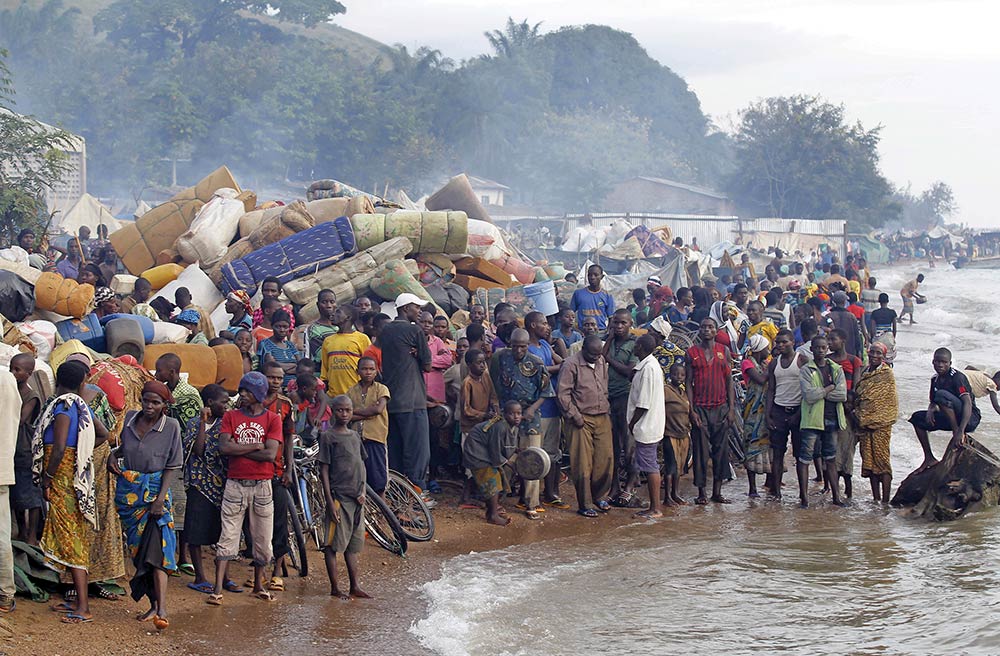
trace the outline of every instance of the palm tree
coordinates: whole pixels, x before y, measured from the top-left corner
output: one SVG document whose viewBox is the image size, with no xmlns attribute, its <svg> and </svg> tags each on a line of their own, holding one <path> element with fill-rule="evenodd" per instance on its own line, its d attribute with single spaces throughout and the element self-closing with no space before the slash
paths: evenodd
<svg viewBox="0 0 1000 656">
<path fill-rule="evenodd" d="M 540 22 L 530 26 L 526 19 L 516 24 L 512 18 L 508 17 L 504 31 L 494 30 L 484 33 L 497 57 L 512 57 L 516 51 L 520 50 L 534 43 L 539 37 L 539 29 L 542 23 Z"/>
</svg>

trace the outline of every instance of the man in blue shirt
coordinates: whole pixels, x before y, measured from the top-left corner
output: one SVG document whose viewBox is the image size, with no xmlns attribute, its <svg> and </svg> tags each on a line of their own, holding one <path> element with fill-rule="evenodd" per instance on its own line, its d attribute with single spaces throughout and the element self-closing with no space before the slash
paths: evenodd
<svg viewBox="0 0 1000 656">
<path fill-rule="evenodd" d="M 601 288 L 601 283 L 604 276 L 603 268 L 596 264 L 590 266 L 587 271 L 588 287 L 576 290 L 572 296 L 570 304 L 571 309 L 576 312 L 581 323 L 584 318 L 591 316 L 595 318 L 601 331 L 607 330 L 608 321 L 615 311 L 615 304 L 612 296 Z"/>
<path fill-rule="evenodd" d="M 544 486 L 542 500 L 545 505 L 562 509 L 568 509 L 569 505 L 561 499 L 559 492 L 561 469 L 555 464 L 561 462 L 562 456 L 560 445 L 562 433 L 561 412 L 556 397 L 545 399 L 539 408 L 540 420 L 541 446 L 547 452 L 553 465 L 543 481 Z M 549 341 L 552 330 L 546 318 L 541 312 L 533 311 L 525 316 L 525 327 L 529 335 L 528 352 L 541 359 L 550 377 L 554 389 L 558 383 L 558 375 L 563 359 L 554 353 Z"/>
</svg>

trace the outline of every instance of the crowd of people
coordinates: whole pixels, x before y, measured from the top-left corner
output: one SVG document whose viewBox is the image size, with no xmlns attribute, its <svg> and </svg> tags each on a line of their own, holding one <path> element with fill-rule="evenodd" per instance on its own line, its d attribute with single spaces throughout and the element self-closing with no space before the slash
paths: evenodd
<svg viewBox="0 0 1000 656">
<path fill-rule="evenodd" d="M 765 494 L 780 499 L 790 443 L 800 506 L 808 508 L 811 469 L 834 505 L 852 499 L 855 456 L 877 502 L 888 503 L 892 479 L 890 440 L 899 410 L 893 367 L 898 317 L 861 257 L 813 264 L 786 260 L 779 250 L 759 277 L 746 257 L 731 274 L 672 291 L 655 274 L 623 304 L 607 289 L 600 265 L 588 267 L 585 284 L 552 316 L 500 303 L 489 309 L 474 302 L 449 317 L 410 292 L 397 296 L 386 314 L 372 297 L 338 305 L 333 291 L 322 290 L 315 301 L 319 319 L 302 325 L 275 278 L 263 280 L 259 304 L 241 290 L 226 296 L 227 327 L 218 332 L 185 288 L 178 289 L 173 302 L 157 297 L 142 278 L 124 299 L 109 290 L 105 271 L 85 263 L 93 250 L 76 241 L 54 268 L 96 285 L 96 313 L 135 313 L 187 327 L 190 343 L 237 345 L 244 367 L 236 398 L 215 383 L 196 390 L 183 373 L 197 367 L 171 352 L 161 356 L 150 373 L 131 357 L 104 358 L 76 352 L 55 369 L 54 389 L 47 389 L 31 355 L 17 355 L 0 375 L 0 421 L 6 421 L 0 472 L 0 613 L 14 610 L 9 502 L 18 539 L 37 548 L 63 578 L 66 599 L 51 607 L 69 625 L 94 621 L 89 597 L 112 598 L 131 561 L 130 594 L 150 605 L 139 617 L 161 631 L 168 627 L 168 577 L 181 572 L 212 607 L 245 587 L 229 577 L 228 563 L 245 555 L 255 569 L 249 594 L 266 602 L 285 589 L 280 573 L 290 550 L 288 539 L 290 469 L 296 442 L 317 442 L 327 525 L 323 538 L 331 596 L 366 599 L 359 574 L 366 489 L 383 495 L 391 468 L 409 478 L 433 508 L 445 477 L 462 482 L 461 509 L 482 510 L 487 522 L 504 527 L 518 511 L 529 521 L 570 509 L 590 520 L 621 507 L 649 520 L 664 516 L 664 508 L 690 503 L 680 482 L 690 474 L 697 505 L 730 503 L 723 486 L 745 470 L 749 497 Z M 928 407 L 910 417 L 929 467 L 935 462 L 927 433 L 946 429 L 960 445 L 982 418 L 974 398 L 988 396 L 998 413 L 997 376 L 953 369 L 947 349 L 936 351 Z M 535 479 L 517 476 L 516 462 L 532 448 L 547 455 L 548 471 Z M 98 381 L 110 371 L 123 383 L 124 410 L 114 410 Z M 899 292 L 911 321 L 921 275 Z M 338 576 L 337 553 L 346 562 L 347 586 Z"/>
</svg>

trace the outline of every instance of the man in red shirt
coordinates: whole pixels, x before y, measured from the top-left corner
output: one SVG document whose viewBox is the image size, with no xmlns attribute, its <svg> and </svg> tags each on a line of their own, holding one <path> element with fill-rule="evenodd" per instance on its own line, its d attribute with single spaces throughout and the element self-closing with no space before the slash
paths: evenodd
<svg viewBox="0 0 1000 656">
<path fill-rule="evenodd" d="M 687 391 L 691 409 L 692 435 L 691 447 L 694 469 L 694 482 L 700 492 L 695 502 L 698 506 L 708 504 L 705 494 L 708 462 L 712 463 L 713 479 L 713 490 L 711 501 L 718 503 L 731 503 L 721 493 L 721 485 L 730 472 L 728 432 L 736 422 L 736 406 L 732 375 L 732 360 L 729 348 L 715 341 L 718 327 L 714 319 L 707 317 L 700 323 L 697 343 L 687 350 L 686 356 L 691 376 Z"/>
<path fill-rule="evenodd" d="M 263 403 L 267 397 L 269 388 L 267 378 L 260 372 L 249 372 L 242 377 L 239 386 L 240 408 L 228 411 L 223 417 L 219 438 L 219 453 L 228 457 L 227 480 L 224 490 L 221 510 L 222 528 L 216 552 L 216 578 L 214 591 L 206 602 L 217 607 L 222 604 L 222 592 L 229 560 L 237 559 L 243 519 L 248 516 L 253 546 L 254 585 L 253 595 L 271 601 L 271 595 L 263 586 L 264 569 L 273 558 L 272 543 L 274 506 L 271 480 L 275 477 L 275 462 L 283 440 L 281 419 L 278 415 L 265 409 Z"/>
</svg>

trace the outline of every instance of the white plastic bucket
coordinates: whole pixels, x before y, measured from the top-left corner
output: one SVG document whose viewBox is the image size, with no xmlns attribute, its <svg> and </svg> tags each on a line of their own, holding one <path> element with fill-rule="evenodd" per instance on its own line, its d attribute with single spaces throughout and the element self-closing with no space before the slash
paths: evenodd
<svg viewBox="0 0 1000 656">
<path fill-rule="evenodd" d="M 527 299 L 531 302 L 535 310 L 540 312 L 547 316 L 558 314 L 558 306 L 554 283 L 551 281 L 544 281 L 542 282 L 525 285 L 523 289 Z"/>
</svg>

